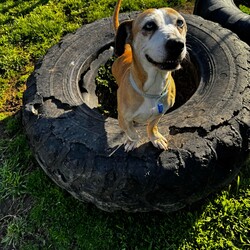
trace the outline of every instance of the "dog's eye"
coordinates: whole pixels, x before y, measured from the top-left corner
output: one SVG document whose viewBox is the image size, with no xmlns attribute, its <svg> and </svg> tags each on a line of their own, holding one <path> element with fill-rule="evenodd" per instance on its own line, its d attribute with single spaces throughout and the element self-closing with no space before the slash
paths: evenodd
<svg viewBox="0 0 250 250">
<path fill-rule="evenodd" d="M 178 19 L 177 21 L 177 25 L 180 29 L 181 28 L 184 26 L 184 21 L 182 19 Z"/>
<path fill-rule="evenodd" d="M 149 22 L 147 22 L 143 27 L 144 30 L 147 31 L 155 31 L 157 28 L 157 24 L 156 26 L 155 22 L 151 21 Z"/>
</svg>

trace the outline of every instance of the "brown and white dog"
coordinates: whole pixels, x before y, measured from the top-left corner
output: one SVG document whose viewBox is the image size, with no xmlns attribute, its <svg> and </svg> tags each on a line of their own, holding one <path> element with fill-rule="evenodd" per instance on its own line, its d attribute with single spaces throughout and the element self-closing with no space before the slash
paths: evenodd
<svg viewBox="0 0 250 250">
<path fill-rule="evenodd" d="M 167 140 L 158 130 L 157 124 L 164 113 L 174 104 L 176 92 L 175 85 L 171 72 L 180 68 L 180 63 L 185 57 L 187 52 L 186 47 L 186 37 L 187 27 L 184 18 L 176 11 L 170 8 L 149 9 L 141 13 L 133 20 L 128 20 L 119 24 L 119 13 L 121 0 L 118 0 L 113 17 L 114 27 L 116 35 L 115 40 L 115 53 L 118 57 L 113 64 L 112 68 L 112 72 L 117 82 L 118 86 L 117 98 L 118 102 L 118 117 L 119 125 L 128 137 L 125 143 L 125 151 L 129 151 L 135 148 L 138 141 L 139 137 L 134 127 L 134 123 L 147 123 L 147 133 L 150 140 L 154 146 L 164 150 L 168 150 L 168 144 Z"/>
</svg>

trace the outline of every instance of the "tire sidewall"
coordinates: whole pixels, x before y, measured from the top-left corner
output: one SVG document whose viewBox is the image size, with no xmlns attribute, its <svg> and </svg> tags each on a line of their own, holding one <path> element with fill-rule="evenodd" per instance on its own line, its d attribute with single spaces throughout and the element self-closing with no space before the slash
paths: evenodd
<svg viewBox="0 0 250 250">
<path fill-rule="evenodd" d="M 189 101 L 178 109 L 165 116 L 160 123 L 159 129 L 165 134 L 170 133 L 170 150 L 163 152 L 154 148 L 146 139 L 144 125 L 136 127 L 142 138 L 141 145 L 131 153 L 125 153 L 123 147 L 119 147 L 124 138 L 116 119 L 104 117 L 95 110 L 84 103 L 79 88 L 80 75 L 86 74 L 93 66 L 92 62 L 113 43 L 113 36 L 110 19 L 104 19 L 83 27 L 74 34 L 67 35 L 58 45 L 52 47 L 27 82 L 28 88 L 24 95 L 23 123 L 38 162 L 49 176 L 58 184 L 80 200 L 92 202 L 102 209 L 109 211 L 120 209 L 127 211 L 149 211 L 153 210 L 174 211 L 205 196 L 233 179 L 246 157 L 246 131 L 248 126 L 239 115 L 242 107 L 242 94 L 247 84 L 245 68 L 247 68 L 247 54 L 239 56 L 236 50 L 246 48 L 230 32 L 198 17 L 186 15 L 189 28 L 188 41 L 200 72 L 201 82 L 196 92 Z M 133 18 L 134 14 L 122 15 L 121 19 Z M 210 32 L 215 28 L 217 32 Z"/>
</svg>

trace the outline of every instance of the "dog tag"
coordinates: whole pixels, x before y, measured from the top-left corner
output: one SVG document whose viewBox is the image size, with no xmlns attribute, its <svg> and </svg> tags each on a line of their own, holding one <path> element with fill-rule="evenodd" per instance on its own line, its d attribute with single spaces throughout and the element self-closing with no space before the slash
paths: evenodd
<svg viewBox="0 0 250 250">
<path fill-rule="evenodd" d="M 158 103 L 157 106 L 159 115 L 160 114 L 162 114 L 164 109 L 164 107 L 162 103 Z"/>
</svg>

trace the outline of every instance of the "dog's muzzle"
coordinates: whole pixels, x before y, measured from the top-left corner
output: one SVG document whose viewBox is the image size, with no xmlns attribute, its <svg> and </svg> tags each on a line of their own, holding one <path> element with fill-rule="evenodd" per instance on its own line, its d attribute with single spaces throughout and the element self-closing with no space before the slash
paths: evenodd
<svg viewBox="0 0 250 250">
<path fill-rule="evenodd" d="M 154 61 L 150 56 L 146 54 L 146 59 L 152 64 L 157 67 L 161 70 L 173 70 L 177 68 L 181 62 L 181 60 L 167 60 L 161 63 Z"/>
<path fill-rule="evenodd" d="M 174 70 L 178 68 L 185 55 L 183 57 L 183 52 L 185 48 L 185 43 L 179 39 L 170 39 L 166 42 L 165 47 L 167 56 L 165 60 L 162 62 L 157 62 L 151 58 L 148 54 L 145 55 L 147 60 L 152 64 L 157 67 L 161 70 Z"/>
<path fill-rule="evenodd" d="M 165 46 L 168 56 L 168 57 L 171 61 L 171 57 L 173 59 L 179 58 L 184 49 L 185 45 L 183 41 L 179 39 L 170 39 L 166 42 Z"/>
</svg>

